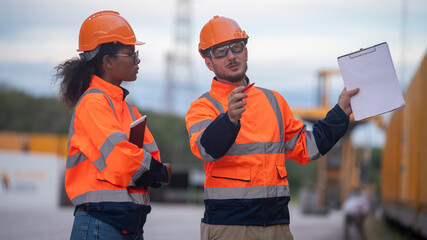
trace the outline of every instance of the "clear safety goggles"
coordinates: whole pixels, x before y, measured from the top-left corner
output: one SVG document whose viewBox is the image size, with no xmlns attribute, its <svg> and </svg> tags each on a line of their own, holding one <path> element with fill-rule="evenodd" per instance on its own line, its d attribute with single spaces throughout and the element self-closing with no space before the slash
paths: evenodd
<svg viewBox="0 0 427 240">
<path fill-rule="evenodd" d="M 227 45 L 222 46 L 213 48 L 209 51 L 209 56 L 211 56 L 214 58 L 222 58 L 226 56 L 227 56 L 229 50 L 231 50 L 232 53 L 239 53 L 243 51 L 245 47 L 245 43 L 242 41 L 237 41 L 239 42 L 234 42 Z"/>
<path fill-rule="evenodd" d="M 115 56 L 127 57 L 131 57 L 133 61 L 133 62 L 135 65 L 138 64 L 139 58 L 139 52 L 138 50 L 130 54 L 115 54 Z"/>
</svg>

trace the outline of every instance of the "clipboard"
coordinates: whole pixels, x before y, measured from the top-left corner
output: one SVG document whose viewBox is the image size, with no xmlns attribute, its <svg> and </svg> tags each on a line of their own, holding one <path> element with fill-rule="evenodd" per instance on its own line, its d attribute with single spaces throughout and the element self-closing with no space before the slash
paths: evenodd
<svg viewBox="0 0 427 240">
<path fill-rule="evenodd" d="M 344 55 L 337 58 L 340 70 L 343 78 L 344 84 L 347 90 L 351 90 L 356 88 L 360 89 L 359 93 L 354 96 L 349 100 L 353 111 L 354 119 L 358 121 L 371 117 L 402 108 L 406 105 L 402 93 L 387 43 L 384 42 L 379 44 Z"/>
</svg>

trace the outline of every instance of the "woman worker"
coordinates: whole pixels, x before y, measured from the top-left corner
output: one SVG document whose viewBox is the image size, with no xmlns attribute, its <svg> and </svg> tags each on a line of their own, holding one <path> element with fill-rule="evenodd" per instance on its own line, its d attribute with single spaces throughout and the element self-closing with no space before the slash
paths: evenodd
<svg viewBox="0 0 427 240">
<path fill-rule="evenodd" d="M 124 81 L 136 81 L 140 60 L 134 46 L 145 44 L 137 41 L 130 24 L 116 11 L 101 11 L 90 16 L 83 23 L 80 30 L 79 43 L 80 59 L 72 59 L 64 62 L 56 67 L 56 79 L 60 81 L 61 97 L 70 109 L 74 108 L 69 130 L 68 153 L 66 166 L 65 187 L 68 195 L 75 207 L 74 220 L 71 239 L 143 239 L 143 226 L 150 211 L 148 187 L 160 187 L 162 183 L 169 183 L 171 175 L 171 165 L 161 163 L 159 150 L 148 128 L 145 129 L 144 146 L 140 148 L 129 141 L 130 124 L 141 116 L 136 107 L 125 100 L 129 92 L 119 85 Z"/>
</svg>

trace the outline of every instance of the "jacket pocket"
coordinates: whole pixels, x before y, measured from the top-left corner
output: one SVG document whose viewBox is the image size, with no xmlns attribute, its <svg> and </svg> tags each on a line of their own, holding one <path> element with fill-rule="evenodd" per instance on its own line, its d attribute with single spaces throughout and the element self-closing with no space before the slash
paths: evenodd
<svg viewBox="0 0 427 240">
<path fill-rule="evenodd" d="M 287 177 L 287 172 L 285 166 L 285 158 L 283 157 L 284 158 L 280 158 L 276 160 L 276 167 L 279 177 L 283 179 L 283 178 Z"/>
<path fill-rule="evenodd" d="M 102 172 L 97 172 L 96 175 L 97 180 L 100 181 L 107 181 L 101 173 Z"/>
<path fill-rule="evenodd" d="M 283 179 L 283 178 L 287 177 L 287 173 L 286 169 L 284 165 L 276 165 L 277 171 L 278 171 L 278 175 Z"/>
<path fill-rule="evenodd" d="M 244 167 L 241 166 L 237 167 L 226 167 L 214 168 L 212 171 L 212 177 L 215 178 L 220 178 L 227 179 L 244 181 L 249 182 L 251 179 L 251 171 L 250 167 Z"/>
</svg>

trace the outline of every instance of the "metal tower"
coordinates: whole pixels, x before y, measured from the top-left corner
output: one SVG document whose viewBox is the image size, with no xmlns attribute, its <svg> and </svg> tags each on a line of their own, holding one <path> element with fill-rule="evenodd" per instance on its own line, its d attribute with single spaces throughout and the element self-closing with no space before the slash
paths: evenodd
<svg viewBox="0 0 427 240">
<path fill-rule="evenodd" d="M 195 49 L 191 41 L 191 28 L 192 22 L 191 18 L 192 12 L 191 5 L 191 0 L 177 0 L 175 20 L 175 34 L 173 44 L 173 49 L 169 51 L 166 57 L 166 69 L 165 106 L 164 110 L 168 113 L 173 113 L 177 111 L 178 104 L 189 106 L 189 104 L 194 98 L 194 90 L 193 75 L 191 55 L 191 51 Z"/>
</svg>

